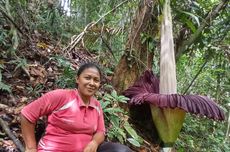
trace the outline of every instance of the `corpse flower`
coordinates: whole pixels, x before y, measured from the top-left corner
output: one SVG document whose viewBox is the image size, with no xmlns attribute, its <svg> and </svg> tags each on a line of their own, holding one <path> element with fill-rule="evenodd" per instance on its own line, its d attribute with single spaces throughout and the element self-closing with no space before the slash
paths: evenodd
<svg viewBox="0 0 230 152">
<path fill-rule="evenodd" d="M 124 93 L 124 95 L 130 98 L 129 104 L 133 104 L 136 105 L 146 103 L 152 104 L 160 108 L 173 108 L 171 109 L 178 108 L 182 109 L 185 111 L 193 114 L 197 114 L 203 116 L 216 120 L 224 120 L 224 114 L 223 110 L 219 108 L 217 104 L 212 100 L 209 98 L 205 96 L 195 95 L 190 95 L 168 94 L 159 94 L 159 79 L 155 76 L 151 70 L 146 70 L 142 76 L 135 82 L 133 86 L 127 89 Z"/>
<path fill-rule="evenodd" d="M 159 135 L 161 139 L 166 147 L 173 145 L 177 138 L 183 124 L 185 113 L 187 112 L 195 114 L 216 120 L 224 120 L 224 113 L 214 101 L 209 98 L 205 96 L 195 95 L 190 95 L 168 94 L 159 94 L 159 79 L 155 76 L 151 70 L 148 70 L 134 83 L 135 84 L 126 90 L 125 89 L 124 95 L 130 98 L 129 104 L 138 105 L 142 104 L 147 103 L 151 105 L 151 109 L 153 121 L 157 129 Z"/>
<path fill-rule="evenodd" d="M 172 147 L 176 140 L 182 127 L 186 112 L 202 115 L 212 119 L 219 120 L 224 120 L 224 113 L 218 106 L 214 101 L 207 97 L 198 95 L 181 95 L 177 94 L 176 74 L 176 70 L 174 50 L 173 36 L 172 29 L 172 21 L 170 7 L 170 0 L 165 0 L 164 8 L 163 13 L 163 18 L 161 28 L 161 43 L 160 66 L 160 81 L 154 76 L 153 72 L 149 70 L 145 71 L 143 75 L 134 83 L 134 85 L 127 89 L 123 94 L 131 99 L 129 104 L 136 104 L 149 103 L 150 105 L 152 117 L 154 123 L 157 130 L 158 134 L 164 145 L 161 151 L 171 151 Z"/>
</svg>

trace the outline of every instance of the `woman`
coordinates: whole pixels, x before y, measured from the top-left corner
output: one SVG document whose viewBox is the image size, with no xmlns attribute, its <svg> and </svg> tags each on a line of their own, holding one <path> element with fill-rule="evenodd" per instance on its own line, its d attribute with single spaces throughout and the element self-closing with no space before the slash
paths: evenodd
<svg viewBox="0 0 230 152">
<path fill-rule="evenodd" d="M 21 125 L 22 133 L 26 148 L 26 152 L 97 152 L 131 152 L 131 150 L 124 145 L 107 142 L 103 142 L 105 138 L 105 130 L 103 113 L 99 102 L 93 97 L 99 87 L 102 74 L 98 66 L 92 63 L 88 63 L 81 66 L 78 71 L 76 79 L 77 89 L 60 89 L 49 92 L 45 94 L 40 98 L 34 101 L 22 109 L 21 114 Z M 36 120 L 40 117 L 45 115 L 48 116 L 48 123 L 46 129 L 45 135 L 42 137 L 37 146 L 34 133 Z"/>
</svg>

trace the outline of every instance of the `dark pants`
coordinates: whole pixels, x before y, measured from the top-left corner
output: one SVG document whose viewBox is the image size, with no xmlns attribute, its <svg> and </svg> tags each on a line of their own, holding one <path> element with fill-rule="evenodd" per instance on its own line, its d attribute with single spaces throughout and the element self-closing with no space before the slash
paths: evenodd
<svg viewBox="0 0 230 152">
<path fill-rule="evenodd" d="M 98 147 L 97 152 L 132 152 L 132 150 L 126 146 L 118 143 L 109 142 L 105 142 L 103 143 Z"/>
</svg>

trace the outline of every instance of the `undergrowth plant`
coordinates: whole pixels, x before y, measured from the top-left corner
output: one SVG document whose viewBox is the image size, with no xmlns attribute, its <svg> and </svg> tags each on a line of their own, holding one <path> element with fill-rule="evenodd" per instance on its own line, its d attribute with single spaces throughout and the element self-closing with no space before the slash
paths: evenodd
<svg viewBox="0 0 230 152">
<path fill-rule="evenodd" d="M 2 77 L 2 73 L 3 65 L 0 64 L 0 91 L 8 91 L 6 92 L 11 93 L 11 87 L 8 85 L 4 83 L 3 84 Z"/>
<path fill-rule="evenodd" d="M 71 63 L 62 57 L 58 56 L 52 57 L 52 59 L 56 61 L 57 61 L 59 67 L 63 69 L 62 75 L 60 75 L 58 80 L 56 82 L 57 86 L 61 88 L 74 88 L 76 84 L 75 83 L 76 71 L 72 68 L 71 67 Z"/>
<path fill-rule="evenodd" d="M 185 122 L 178 140 L 176 143 L 176 148 L 178 152 L 195 152 L 193 151 L 200 152 L 205 152 L 203 151 L 212 152 L 225 152 L 230 151 L 230 141 L 225 141 L 225 134 L 224 130 L 226 130 L 227 125 L 222 125 L 226 123 L 224 122 L 214 122 L 210 120 L 203 118 L 195 118 L 190 115 L 189 115 L 185 118 Z"/>
<path fill-rule="evenodd" d="M 38 84 L 33 87 L 31 86 L 26 87 L 26 88 L 28 92 L 29 95 L 30 93 L 33 97 L 37 97 L 41 96 L 41 92 L 44 88 L 44 85 L 42 84 Z"/>
<path fill-rule="evenodd" d="M 133 145 L 138 147 L 142 144 L 143 140 L 140 136 L 138 136 L 136 132 L 128 121 L 128 113 L 123 110 L 119 105 L 119 103 L 128 103 L 126 102 L 130 99 L 122 95 L 118 95 L 116 91 L 114 89 L 111 93 L 107 93 L 103 96 L 99 97 L 102 108 L 104 112 L 105 121 L 107 128 L 107 134 L 108 140 L 117 140 L 121 143 L 127 142 L 127 141 Z"/>
</svg>

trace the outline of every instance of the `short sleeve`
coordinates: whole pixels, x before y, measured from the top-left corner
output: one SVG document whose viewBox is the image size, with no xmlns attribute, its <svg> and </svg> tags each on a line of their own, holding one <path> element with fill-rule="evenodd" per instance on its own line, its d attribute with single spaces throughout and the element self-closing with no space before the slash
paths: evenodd
<svg viewBox="0 0 230 152">
<path fill-rule="evenodd" d="M 64 90 L 60 89 L 52 91 L 51 91 L 45 94 L 41 97 L 34 101 L 29 104 L 22 109 L 21 114 L 29 120 L 30 122 L 35 123 L 38 118 L 42 116 L 48 115 L 51 113 L 56 109 L 64 104 L 62 101 L 64 101 L 64 100 L 66 93 Z"/>
<path fill-rule="evenodd" d="M 104 116 L 101 106 L 100 107 L 100 112 L 98 120 L 98 125 L 96 133 L 97 132 L 103 132 L 105 135 L 105 127 L 104 120 Z"/>
</svg>

